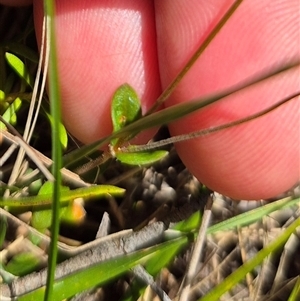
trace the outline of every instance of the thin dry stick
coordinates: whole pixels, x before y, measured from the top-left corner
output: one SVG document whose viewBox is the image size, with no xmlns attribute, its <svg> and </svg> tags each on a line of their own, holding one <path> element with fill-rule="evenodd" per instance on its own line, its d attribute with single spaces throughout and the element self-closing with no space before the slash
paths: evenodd
<svg viewBox="0 0 300 301">
<path fill-rule="evenodd" d="M 128 235 L 115 238 L 108 236 L 99 240 L 96 246 L 57 265 L 55 276 L 55 280 L 61 278 L 82 269 L 86 269 L 90 266 L 112 258 L 130 253 L 140 249 L 148 247 L 160 242 L 166 227 L 161 221 L 150 225 L 137 232 L 132 231 Z M 14 280 L 10 285 L 4 284 L 0 285 L 1 298 L 4 297 L 15 297 L 36 289 L 45 285 L 46 281 L 47 269 Z"/>
<path fill-rule="evenodd" d="M 100 156 L 95 159 L 90 161 L 75 169 L 74 171 L 76 174 L 81 175 L 100 165 L 105 163 L 107 161 L 112 158 L 111 154 L 106 152 Z"/>
<path fill-rule="evenodd" d="M 204 212 L 202 221 L 195 244 L 193 248 L 191 258 L 188 265 L 188 269 L 183 281 L 179 299 L 181 301 L 189 301 L 189 293 L 194 279 L 198 271 L 200 260 L 204 247 L 206 236 L 206 232 L 210 222 L 211 218 L 211 210 L 213 202 L 212 198 L 209 198 L 206 205 Z"/>
<path fill-rule="evenodd" d="M 10 157 L 17 148 L 17 144 L 14 143 L 10 145 L 10 146 L 1 157 L 0 160 L 0 167 L 4 166 L 5 163 Z"/>
<path fill-rule="evenodd" d="M 35 83 L 32 95 L 30 109 L 32 106 L 32 110 L 33 112 L 34 104 L 36 101 L 37 94 L 39 83 L 39 79 L 41 75 L 42 69 L 42 65 L 44 64 L 44 70 L 48 70 L 49 60 L 49 51 L 50 53 L 49 41 L 46 40 L 45 27 L 45 18 L 43 19 L 42 38 L 41 43 L 40 58 Z M 43 75 L 40 90 L 39 97 L 36 108 L 35 113 L 35 115 L 30 127 L 31 128 L 28 134 L 28 136 L 25 140 L 29 143 L 30 140 L 33 134 L 33 133 L 37 120 L 42 101 L 43 96 L 43 92 L 45 89 L 46 81 L 47 77 L 45 72 Z M 29 123 L 29 117 L 26 124 Z M 43 61 L 43 56 L 44 58 L 44 63 Z"/>
<path fill-rule="evenodd" d="M 63 178 L 64 181 L 76 187 L 84 187 L 92 185 L 84 181 L 76 174 L 65 168 L 62 168 L 61 170 Z M 2 132 L 3 136 L 3 140 L 13 145 L 18 145 L 18 141 L 17 141 L 16 137 L 17 135 L 21 140 L 22 138 L 17 131 L 13 129 L 14 128 L 10 125 L 9 124 L 10 129 L 16 136 L 12 136 L 9 132 L 5 131 Z M 43 164 L 48 168 L 52 165 L 53 161 L 35 149 L 32 149 L 39 160 L 43 162 Z M 40 179 L 40 171 L 38 170 L 34 170 L 36 171 L 31 172 L 28 176 L 24 177 L 22 182 L 25 186 L 26 180 L 31 183 L 36 179 Z M 32 147 L 28 145 L 28 147 L 30 147 L 31 148 Z M 1 120 L 1 115 L 0 118 Z"/>
<path fill-rule="evenodd" d="M 154 292 L 158 295 L 161 300 L 162 301 L 171 301 L 171 299 L 169 297 L 154 280 L 153 276 L 148 273 L 140 264 L 132 269 L 134 275 L 142 281 L 151 287 Z"/>
<path fill-rule="evenodd" d="M 204 294 L 208 293 L 213 287 L 213 283 L 215 283 L 216 279 L 220 278 L 220 277 L 232 262 L 234 262 L 239 255 L 240 252 L 239 247 L 235 247 L 227 256 L 224 260 L 220 262 L 218 266 L 210 273 L 204 278 L 199 281 L 198 283 L 194 284 L 190 291 L 190 294 L 195 295 L 200 292 Z M 173 300 L 178 301 L 178 299 Z"/>
<path fill-rule="evenodd" d="M 248 260 L 247 252 L 245 244 L 243 242 L 243 235 L 240 227 L 239 226 L 237 230 L 239 243 L 240 246 L 241 256 L 243 264 Z M 256 300 L 256 298 L 254 296 L 254 286 L 253 282 L 254 278 L 252 274 L 250 273 L 249 272 L 246 276 L 246 281 L 248 288 L 249 292 L 249 296 L 251 300 Z M 248 241 L 247 242 L 248 244 Z"/>
<path fill-rule="evenodd" d="M 38 68 L 37 76 L 35 82 L 34 88 L 32 96 L 32 100 L 30 105 L 28 117 L 25 128 L 24 133 L 24 138 L 23 136 L 24 141 L 29 142 L 30 138 L 32 134 L 32 129 L 30 132 L 31 123 L 31 119 L 33 112 L 35 103 L 34 99 L 35 99 L 39 83 L 39 79 L 41 72 L 43 61 L 43 53 L 40 57 Z M 8 186 L 13 184 L 16 180 L 19 175 L 19 170 L 24 158 L 25 152 L 24 148 L 20 148 L 11 174 L 8 182 Z M 45 37 L 45 20 L 43 23 L 43 29 L 42 42 L 44 41 Z M 9 196 L 9 189 L 7 189 L 4 194 L 5 197 Z M 46 79 L 44 75 L 44 79 L 42 84 L 44 89 Z M 40 95 L 40 100 L 38 101 L 41 102 L 42 97 Z M 45 54 L 46 58 L 47 58 L 48 53 Z M 34 122 L 36 121 L 37 117 L 36 115 Z M 43 44 L 45 43 L 42 43 L 42 50 L 43 48 Z M 40 107 L 40 103 L 39 103 L 38 108 Z M 48 60 L 46 60 L 47 64 Z M 47 66 L 45 66 L 46 70 Z"/>
<path fill-rule="evenodd" d="M 212 133 L 230 128 L 235 126 L 240 125 L 253 120 L 267 114 L 283 105 L 289 101 L 300 95 L 300 91 L 298 91 L 289 96 L 285 98 L 281 101 L 259 112 L 241 119 L 225 124 L 218 126 L 205 129 L 187 134 L 180 135 L 144 145 L 137 145 L 122 147 L 119 150 L 122 152 L 141 152 L 155 149 L 164 146 L 174 143 L 176 143 L 188 140 L 207 135 Z"/>
<path fill-rule="evenodd" d="M 54 177 L 53 176 L 43 163 L 38 157 L 35 153 L 34 149 L 30 147 L 18 132 L 8 123 L 0 116 L 0 121 L 4 123 L 10 130 L 16 134 L 14 141 L 19 145 L 23 152 L 27 154 L 37 166 L 44 175 L 49 181 L 54 181 Z"/>
</svg>

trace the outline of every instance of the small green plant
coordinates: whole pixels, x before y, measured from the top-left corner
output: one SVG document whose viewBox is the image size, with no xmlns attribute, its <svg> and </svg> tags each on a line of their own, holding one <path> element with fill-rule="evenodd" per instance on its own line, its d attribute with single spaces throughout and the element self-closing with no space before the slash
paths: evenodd
<svg viewBox="0 0 300 301">
<path fill-rule="evenodd" d="M 113 127 L 113 132 L 117 133 L 118 131 L 122 130 L 125 126 L 130 124 L 142 117 L 141 112 L 141 104 L 139 99 L 134 89 L 127 84 L 125 84 L 118 88 L 113 97 L 112 101 L 111 112 Z M 125 143 L 135 136 L 139 132 L 132 132 L 129 136 L 122 138 L 116 138 L 111 141 L 111 145 L 110 149 L 113 156 L 123 163 L 133 165 L 146 165 L 151 164 L 161 159 L 169 153 L 163 150 L 155 151 L 135 152 L 127 153 L 120 151 L 123 144 Z"/>
</svg>

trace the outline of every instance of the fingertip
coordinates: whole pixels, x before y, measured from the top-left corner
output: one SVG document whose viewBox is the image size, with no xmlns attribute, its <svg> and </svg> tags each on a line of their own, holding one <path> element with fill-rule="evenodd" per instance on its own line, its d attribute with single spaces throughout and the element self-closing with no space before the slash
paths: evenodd
<svg viewBox="0 0 300 301">
<path fill-rule="evenodd" d="M 205 137 L 178 144 L 177 149 L 180 156 L 190 171 L 202 182 L 214 190 L 237 199 L 256 199 L 272 197 L 286 190 L 299 181 L 300 151 L 300 140 L 299 99 L 291 102 L 283 108 L 260 120 Z M 242 4 L 218 34 L 179 85 L 167 103 L 168 106 L 220 91 L 264 70 L 300 57 L 297 21 L 299 18 L 298 1 L 249 1 Z M 174 6 L 170 0 L 157 4 L 158 40 L 160 68 L 165 70 L 162 80 L 164 88 L 174 78 L 224 13 L 230 4 L 227 0 L 216 5 L 214 1 L 200 2 L 191 0 L 188 5 Z M 254 90 L 240 93 L 204 110 L 171 125 L 170 130 L 172 135 L 186 133 L 232 121 L 264 109 L 299 89 L 299 69 L 286 75 L 257 86 Z M 164 44 L 163 36 L 169 43 Z"/>
<path fill-rule="evenodd" d="M 241 125 L 176 145 L 179 154 L 188 168 L 199 180 L 210 188 L 235 199 L 264 199 L 273 197 L 289 189 L 300 180 L 300 96 L 293 98 L 287 103 L 275 110 L 259 118 Z M 271 82 L 266 82 L 264 86 L 249 88 L 223 100 L 222 102 L 204 110 L 201 114 L 194 114 L 193 118 L 186 118 L 179 122 L 170 126 L 171 132 L 175 135 L 182 132 L 196 131 L 200 128 L 210 128 L 221 124 L 225 124 L 253 114 L 263 109 L 259 100 L 264 99 L 272 95 L 272 101 L 278 102 L 297 89 L 300 69 L 298 68 L 286 74 L 285 81 L 279 76 Z M 270 106 L 266 103 L 265 108 Z M 246 106 L 247 110 L 242 111 Z M 240 106 L 242 102 L 244 106 Z"/>
<path fill-rule="evenodd" d="M 150 107 L 160 92 L 160 83 L 158 75 L 155 28 L 152 3 L 148 1 L 97 1 L 93 0 L 83 1 L 72 1 L 62 0 L 56 2 L 56 33 L 58 56 L 58 64 L 62 101 L 63 119 L 69 131 L 77 138 L 87 144 L 110 134 L 112 130 L 110 111 L 110 103 L 115 90 L 124 83 L 128 83 L 136 90 L 142 101 L 142 108 L 144 112 Z M 40 1 L 35 1 L 36 23 L 40 31 L 42 20 Z"/>
</svg>

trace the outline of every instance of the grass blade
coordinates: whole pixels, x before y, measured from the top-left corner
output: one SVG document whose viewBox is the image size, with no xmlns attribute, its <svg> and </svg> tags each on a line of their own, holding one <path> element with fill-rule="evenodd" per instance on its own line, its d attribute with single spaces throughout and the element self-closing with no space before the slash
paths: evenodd
<svg viewBox="0 0 300 301">
<path fill-rule="evenodd" d="M 290 236 L 296 229 L 296 228 L 300 226 L 300 218 L 299 218 L 293 223 L 285 230 L 272 242 L 257 253 L 257 255 L 245 263 L 223 281 L 210 292 L 198 301 L 210 301 L 219 300 L 220 297 L 231 289 L 238 283 L 250 272 L 257 266 L 262 263 L 264 259 L 283 245 L 287 241 Z"/>
<path fill-rule="evenodd" d="M 170 96 L 177 86 L 178 84 L 187 73 L 196 61 L 219 32 L 234 13 L 243 1 L 244 0 L 236 0 L 231 6 L 226 13 L 219 22 L 213 29 L 207 38 L 200 46 L 192 57 L 182 69 L 178 75 L 170 84 L 161 95 L 157 100 L 153 107 L 148 111 L 147 115 L 157 110 L 162 103 Z"/>
<path fill-rule="evenodd" d="M 170 252 L 174 254 L 175 251 L 183 247 L 189 240 L 185 237 L 179 239 L 163 243 L 159 245 L 142 250 L 116 258 L 96 264 L 87 269 L 83 269 L 75 273 L 55 281 L 54 286 L 54 290 L 51 301 L 61 301 L 83 291 L 96 286 L 102 285 L 112 280 L 128 271 L 138 264 L 142 264 L 154 257 L 156 258 L 150 265 L 152 269 L 157 270 L 155 262 L 160 254 L 164 254 Z M 18 297 L 18 301 L 38 301 L 42 300 L 46 289 L 43 287 L 24 295 Z"/>
<path fill-rule="evenodd" d="M 240 214 L 239 215 L 219 223 L 208 228 L 207 234 L 211 234 L 220 231 L 225 231 L 237 227 L 241 227 L 250 224 L 275 211 L 283 208 L 292 206 L 300 202 L 300 198 L 291 199 L 290 196 L 286 198 L 282 199 L 263 206 L 244 213 Z"/>
<path fill-rule="evenodd" d="M 279 65 L 279 67 L 271 71 L 268 71 L 250 78 L 230 88 L 215 94 L 209 96 L 196 99 L 192 101 L 179 104 L 145 116 L 130 124 L 109 136 L 103 138 L 91 144 L 82 147 L 65 156 L 63 162 L 64 166 L 67 166 L 77 161 L 81 158 L 90 154 L 104 145 L 110 142 L 112 139 L 126 137 L 136 132 L 140 132 L 147 129 L 161 126 L 170 123 L 186 116 L 198 110 L 214 103 L 245 88 L 247 88 L 278 74 L 284 72 L 297 66 L 299 66 L 299 61 L 288 64 Z"/>
<path fill-rule="evenodd" d="M 125 191 L 124 189 L 109 185 L 98 185 L 96 186 L 91 186 L 82 188 L 78 188 L 73 190 L 63 191 L 60 196 L 60 200 L 61 204 L 65 204 L 72 200 L 76 198 L 81 198 L 102 197 L 107 195 L 122 196 Z M 32 206 L 32 207 L 36 206 L 51 205 L 52 203 L 53 194 L 45 194 L 41 195 L 27 197 L 24 197 L 19 200 L 14 198 L 0 198 L 0 206 L 6 206 L 17 207 L 26 206 L 24 207 Z"/>
<path fill-rule="evenodd" d="M 300 278 L 299 275 L 296 283 L 290 296 L 289 297 L 288 301 L 297 301 L 300 295 Z"/>
<path fill-rule="evenodd" d="M 56 263 L 57 261 L 57 245 L 59 229 L 60 194 L 61 184 L 61 175 L 60 170 L 62 166 L 62 151 L 60 141 L 60 123 L 61 119 L 60 96 L 58 74 L 55 33 L 55 21 L 54 17 L 55 5 L 53 0 L 44 0 L 44 7 L 47 23 L 47 42 L 50 48 L 49 61 L 49 89 L 50 107 L 53 123 L 51 128 L 52 132 L 52 157 L 53 161 L 52 172 L 55 179 L 53 190 L 52 218 L 51 235 L 51 239 L 48 262 L 48 267 L 47 282 L 44 299 L 46 301 L 52 301 L 53 287 Z"/>
</svg>

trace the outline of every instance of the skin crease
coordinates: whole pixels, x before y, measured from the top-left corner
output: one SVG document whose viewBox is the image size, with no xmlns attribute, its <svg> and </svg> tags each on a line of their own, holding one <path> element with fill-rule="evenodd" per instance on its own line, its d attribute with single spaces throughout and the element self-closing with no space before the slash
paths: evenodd
<svg viewBox="0 0 300 301">
<path fill-rule="evenodd" d="M 86 143 L 91 142 L 109 133 L 111 129 L 109 108 L 112 94 L 119 85 L 127 82 L 134 87 L 142 99 L 144 113 L 161 92 L 176 75 L 228 8 L 230 1 L 192 1 L 157 1 L 153 4 L 149 1 L 99 1 L 95 0 L 79 1 L 59 0 L 57 4 L 57 40 L 64 120 L 67 127 L 76 137 Z M 266 116 L 249 123 L 234 128 L 175 145 L 179 155 L 192 173 L 203 183 L 212 189 L 236 199 L 251 199 L 270 198 L 290 188 L 300 180 L 300 101 L 299 97 Z M 168 106 L 219 91 L 263 71 L 272 70 L 277 64 L 300 58 L 300 38 L 298 24 L 299 16 L 299 0 L 245 0 L 187 75 L 167 102 Z M 225 99 L 221 102 L 170 125 L 170 130 L 173 135 L 185 133 L 235 120 L 259 111 L 300 89 L 299 79 L 300 68 L 294 69 Z M 34 4 L 36 30 L 40 39 L 42 12 L 41 0 L 36 0 Z"/>
</svg>

